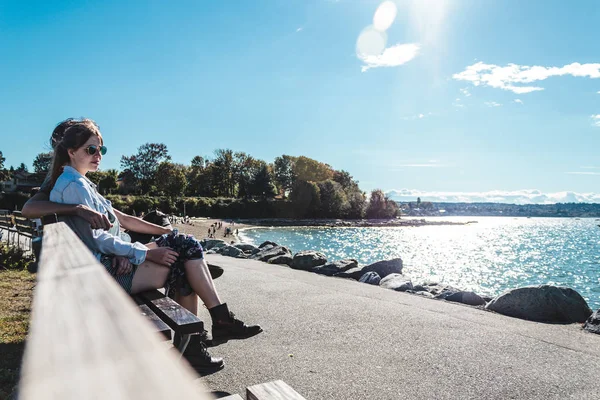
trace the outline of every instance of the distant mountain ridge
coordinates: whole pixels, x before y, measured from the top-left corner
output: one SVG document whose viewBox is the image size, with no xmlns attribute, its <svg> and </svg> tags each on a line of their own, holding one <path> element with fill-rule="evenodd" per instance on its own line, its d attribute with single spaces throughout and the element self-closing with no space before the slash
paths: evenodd
<svg viewBox="0 0 600 400">
<path fill-rule="evenodd" d="M 523 217 L 589 217 L 600 218 L 600 203 L 567 203 L 545 204 L 517 204 L 495 203 L 463 203 L 441 202 L 437 203 L 429 202 L 398 202 L 403 216 L 500 216 Z"/>
</svg>

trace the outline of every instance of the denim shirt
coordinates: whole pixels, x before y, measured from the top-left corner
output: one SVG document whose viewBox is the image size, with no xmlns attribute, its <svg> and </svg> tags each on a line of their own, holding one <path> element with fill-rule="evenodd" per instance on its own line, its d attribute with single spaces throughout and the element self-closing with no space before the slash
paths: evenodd
<svg viewBox="0 0 600 400">
<path fill-rule="evenodd" d="M 106 215 L 113 225 L 107 232 L 101 229 L 92 229 L 93 241 L 93 245 L 90 249 L 99 260 L 103 254 L 121 256 L 127 257 L 132 264 L 138 265 L 144 262 L 148 248 L 139 242 L 131 243 L 121 234 L 119 221 L 115 216 L 111 203 L 99 194 L 96 189 L 96 185 L 76 170 L 70 166 L 65 166 L 62 173 L 58 178 L 53 188 L 50 193 L 50 201 L 58 203 L 71 204 L 82 204 L 87 206 L 94 210 Z"/>
</svg>

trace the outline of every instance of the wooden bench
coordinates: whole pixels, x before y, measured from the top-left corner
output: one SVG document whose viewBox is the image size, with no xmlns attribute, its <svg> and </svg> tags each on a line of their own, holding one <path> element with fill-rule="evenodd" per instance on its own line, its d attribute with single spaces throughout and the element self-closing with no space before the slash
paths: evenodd
<svg viewBox="0 0 600 400">
<path fill-rule="evenodd" d="M 209 396 L 194 380 L 197 376 L 186 364 L 177 359 L 161 345 L 149 322 L 141 316 L 138 308 L 64 222 L 46 226 L 36 288 L 34 293 L 30 326 L 23 362 L 19 387 L 19 400 L 29 400 L 101 398 L 110 399 L 156 399 L 175 398 L 208 400 Z"/>
<path fill-rule="evenodd" d="M 161 333 L 165 338 L 169 340 L 173 339 L 173 345 L 183 354 L 193 334 L 199 334 L 204 332 L 204 324 L 197 316 L 186 309 L 172 299 L 166 296 L 157 290 L 151 290 L 133 296 L 133 299 L 138 306 L 140 314 L 147 318 L 152 324 L 157 332 Z M 45 227 L 59 222 L 59 218 L 55 214 L 43 217 L 43 223 Z M 41 246 L 37 246 L 40 242 L 36 240 L 34 251 L 36 258 L 40 260 Z"/>
<path fill-rule="evenodd" d="M 37 235 L 37 231 L 35 223 L 29 219 L 25 217 L 18 211 L 0 210 L 0 232 L 3 236 L 5 232 L 7 236 L 6 238 L 9 245 L 12 244 L 20 245 L 23 237 L 27 245 L 27 249 L 31 251 L 32 249 L 32 241 Z"/>
<path fill-rule="evenodd" d="M 138 399 L 163 400 L 170 397 L 203 400 L 212 398 L 195 379 L 194 371 L 161 346 L 155 331 L 168 335 L 172 328 L 166 321 L 183 319 L 187 321 L 173 330 L 183 338 L 201 327 L 187 315 L 187 310 L 178 310 L 157 291 L 148 291 L 134 297 L 139 302 L 137 306 L 64 222 L 46 226 L 32 307 L 32 317 L 21 372 L 18 399 L 23 400 L 78 400 L 83 398 Z M 305 400 L 282 380 L 247 387 L 247 400 Z M 231 395 L 223 399 L 241 400 L 240 395 Z"/>
</svg>

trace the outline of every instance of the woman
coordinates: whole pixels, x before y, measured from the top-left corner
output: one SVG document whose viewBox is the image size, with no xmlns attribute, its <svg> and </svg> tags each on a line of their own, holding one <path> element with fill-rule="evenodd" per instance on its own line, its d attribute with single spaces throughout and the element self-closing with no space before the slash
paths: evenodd
<svg viewBox="0 0 600 400">
<path fill-rule="evenodd" d="M 211 278 L 200 243 L 193 238 L 124 214 L 112 208 L 111 203 L 98 193 L 94 184 L 84 176 L 89 172 L 98 170 L 102 157 L 107 152 L 101 133 L 93 120 L 83 119 L 69 126 L 55 148 L 50 178 L 51 192 L 49 201 L 66 204 L 81 204 L 106 216 L 112 225 L 109 230 L 91 229 L 93 240 L 86 240 L 86 244 L 122 288 L 132 294 L 165 286 L 167 282 L 177 285 L 175 291 L 184 291 L 189 288 L 199 296 L 209 310 L 212 320 L 213 343 L 219 343 L 232 339 L 245 339 L 263 331 L 258 325 L 248 326 L 236 318 L 221 301 Z M 222 359 L 210 357 L 198 339 L 188 345 L 191 353 L 199 353 L 200 360 L 189 360 L 195 368 L 194 361 L 198 361 L 197 371 L 201 373 L 204 367 L 209 371 L 221 369 L 223 365 Z M 130 242 L 128 237 L 120 231 L 121 226 L 137 232 L 163 236 L 153 242 L 146 244 Z M 200 345 L 199 351 L 193 350 Z"/>
</svg>

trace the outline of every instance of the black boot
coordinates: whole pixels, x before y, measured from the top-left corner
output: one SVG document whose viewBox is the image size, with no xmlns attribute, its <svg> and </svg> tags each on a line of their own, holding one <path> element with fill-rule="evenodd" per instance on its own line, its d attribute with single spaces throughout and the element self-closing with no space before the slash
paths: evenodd
<svg viewBox="0 0 600 400">
<path fill-rule="evenodd" d="M 215 346 L 233 339 L 245 339 L 256 335 L 263 331 L 259 325 L 247 325 L 243 322 L 235 318 L 234 314 L 228 310 L 227 304 L 224 303 L 209 310 L 212 320 L 212 342 L 206 342 L 210 346 Z"/>
<path fill-rule="evenodd" d="M 187 360 L 193 369 L 201 376 L 211 374 L 224 368 L 223 358 L 217 357 L 211 357 L 207 350 L 205 342 L 206 338 L 206 332 L 202 335 L 193 335 L 186 349 L 183 354 L 183 358 Z"/>
</svg>

